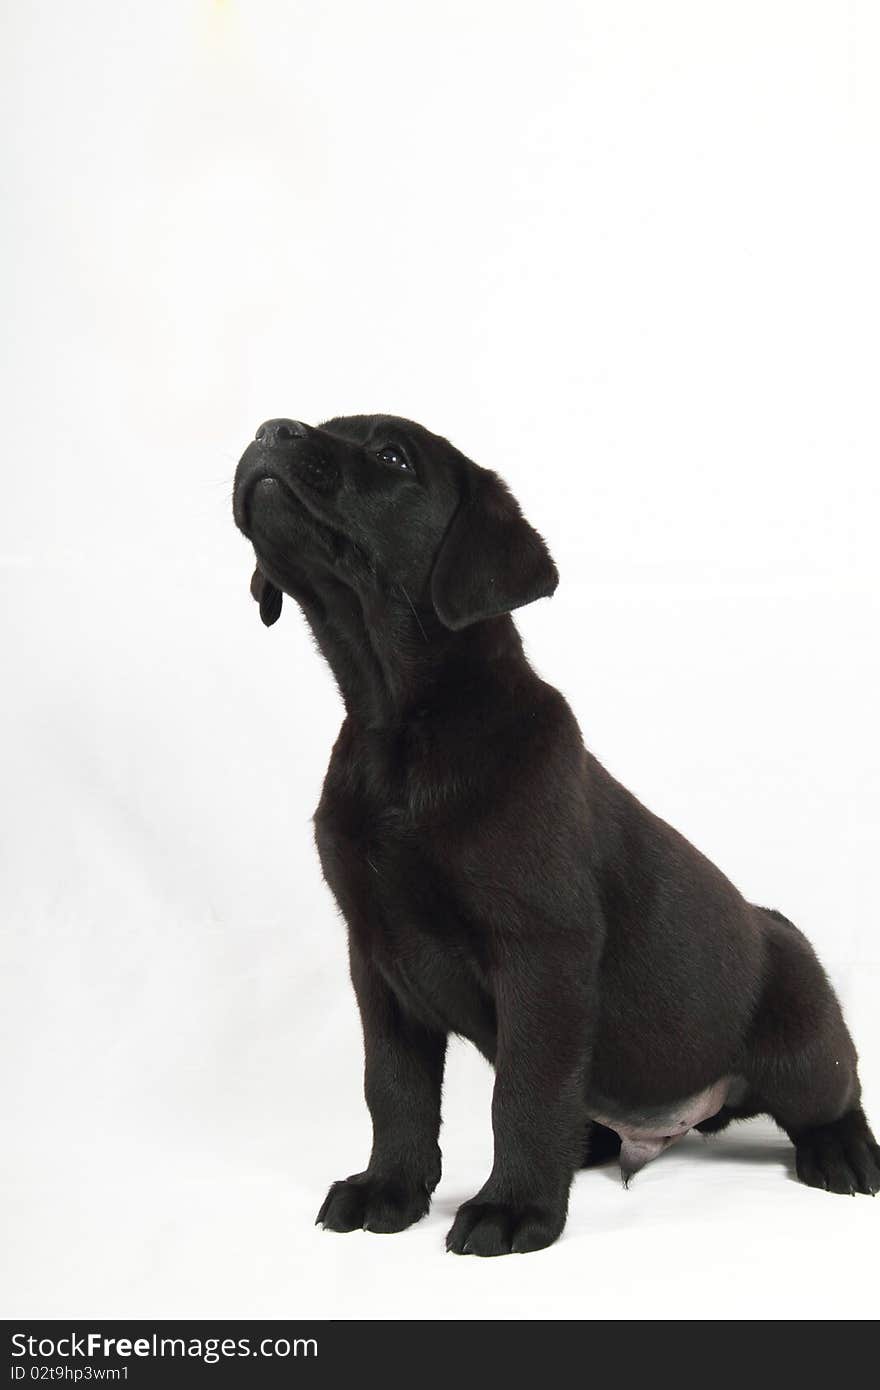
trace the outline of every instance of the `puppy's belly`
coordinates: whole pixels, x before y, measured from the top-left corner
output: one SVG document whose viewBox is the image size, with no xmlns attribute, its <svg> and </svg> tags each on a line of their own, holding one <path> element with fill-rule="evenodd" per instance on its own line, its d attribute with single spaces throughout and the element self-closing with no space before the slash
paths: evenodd
<svg viewBox="0 0 880 1390">
<path fill-rule="evenodd" d="M 621 1138 L 620 1167 L 626 1180 L 695 1126 L 716 1114 L 727 1103 L 736 1104 L 745 1092 L 745 1083 L 741 1078 L 728 1076 L 683 1101 L 668 1106 L 629 1111 L 618 1109 L 609 1101 L 600 1099 L 598 1105 L 590 1103 L 590 1116 L 599 1123 L 616 1132 Z"/>
</svg>

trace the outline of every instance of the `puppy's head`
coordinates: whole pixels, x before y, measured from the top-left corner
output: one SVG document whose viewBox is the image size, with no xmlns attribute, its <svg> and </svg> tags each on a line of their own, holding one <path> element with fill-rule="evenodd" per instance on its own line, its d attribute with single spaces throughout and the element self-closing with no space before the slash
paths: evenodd
<svg viewBox="0 0 880 1390">
<path fill-rule="evenodd" d="M 445 440 L 412 422 L 390 416 L 337 417 L 316 428 L 284 418 L 262 424 L 237 467 L 233 499 L 235 522 L 254 545 L 258 564 L 251 588 L 267 626 L 279 617 L 282 591 L 301 597 L 304 585 L 320 592 L 323 575 L 381 595 L 400 591 L 412 607 L 432 611 L 446 628 L 457 630 L 552 594 L 558 582 L 556 568 L 542 539 L 522 516 L 517 503 L 497 475 L 472 463 Z"/>
</svg>

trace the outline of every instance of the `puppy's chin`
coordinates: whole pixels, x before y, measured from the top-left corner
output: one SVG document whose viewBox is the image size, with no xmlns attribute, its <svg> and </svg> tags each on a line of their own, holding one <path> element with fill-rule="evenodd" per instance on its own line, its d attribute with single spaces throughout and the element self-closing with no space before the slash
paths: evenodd
<svg viewBox="0 0 880 1390">
<path fill-rule="evenodd" d="M 269 537 L 275 547 L 285 542 L 297 550 L 316 528 L 316 524 L 307 509 L 287 485 L 276 477 L 267 476 L 259 479 L 253 484 L 248 500 L 247 508 L 249 527 L 254 543 L 258 544 L 261 536 Z"/>
<path fill-rule="evenodd" d="M 278 507 L 283 489 L 280 480 L 276 477 L 269 474 L 258 479 L 253 485 L 251 503 L 252 507 L 261 506 Z"/>
<path fill-rule="evenodd" d="M 336 568 L 346 549 L 344 538 L 321 520 L 280 481 L 268 478 L 259 481 L 254 487 L 249 506 L 249 536 L 259 561 L 265 561 L 266 571 L 280 587 L 289 592 L 284 576 L 288 573 L 297 575 L 297 581 Z"/>
</svg>

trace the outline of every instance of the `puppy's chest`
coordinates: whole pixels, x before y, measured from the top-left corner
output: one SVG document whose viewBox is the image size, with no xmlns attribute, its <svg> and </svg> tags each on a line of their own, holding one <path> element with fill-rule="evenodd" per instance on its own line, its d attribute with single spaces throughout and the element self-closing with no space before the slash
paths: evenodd
<svg viewBox="0 0 880 1390">
<path fill-rule="evenodd" d="M 402 922 L 412 923 L 429 932 L 457 921 L 463 909 L 443 835 L 425 819 L 415 817 L 404 807 L 355 799 L 330 806 L 323 805 L 316 818 L 316 842 L 325 876 L 341 904 L 350 925 L 363 920 L 373 932 L 381 930 L 383 937 L 395 937 Z"/>
<path fill-rule="evenodd" d="M 455 860 L 443 830 L 432 817 L 385 797 L 380 801 L 361 796 L 324 798 L 316 818 L 316 838 L 324 874 L 362 951 L 370 957 L 409 1010 L 429 1024 L 469 1036 L 485 1051 L 491 1050 L 494 1033 L 494 1010 L 489 991 L 483 936 L 469 919 L 467 895 L 455 872 Z"/>
<path fill-rule="evenodd" d="M 435 750 L 404 735 L 394 738 L 379 735 L 362 737 L 334 753 L 315 820 L 321 857 L 328 851 L 354 868 L 358 861 L 368 866 L 375 877 L 411 880 L 416 870 L 433 861 L 448 860 L 456 813 L 456 789 L 461 777 L 451 758 L 443 768 L 436 766 Z"/>
</svg>

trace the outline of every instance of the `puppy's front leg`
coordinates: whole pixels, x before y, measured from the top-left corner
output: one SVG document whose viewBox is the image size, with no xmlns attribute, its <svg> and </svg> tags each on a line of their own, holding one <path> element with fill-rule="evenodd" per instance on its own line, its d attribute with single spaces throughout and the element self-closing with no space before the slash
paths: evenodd
<svg viewBox="0 0 880 1390">
<path fill-rule="evenodd" d="M 429 1030 L 406 1015 L 394 995 L 373 964 L 365 959 L 352 941 L 351 946 L 351 972 L 363 1023 L 365 1051 L 365 1094 L 373 1125 L 373 1145 L 368 1169 L 332 1185 L 316 1220 L 326 1228 L 343 1233 L 356 1229 L 387 1233 L 401 1231 L 425 1215 L 441 1172 L 441 1156 L 438 1144 L 442 1079 L 447 1039 L 445 1034 Z"/>
<path fill-rule="evenodd" d="M 522 960 L 505 968 L 495 980 L 498 1036 L 492 1111 L 495 1148 L 493 1171 L 480 1193 L 460 1207 L 446 1241 L 448 1251 L 486 1256 L 537 1250 L 555 1242 L 565 1225 L 570 1183 L 580 1160 L 589 1036 L 588 981 L 570 961 L 564 971 Z"/>
</svg>

